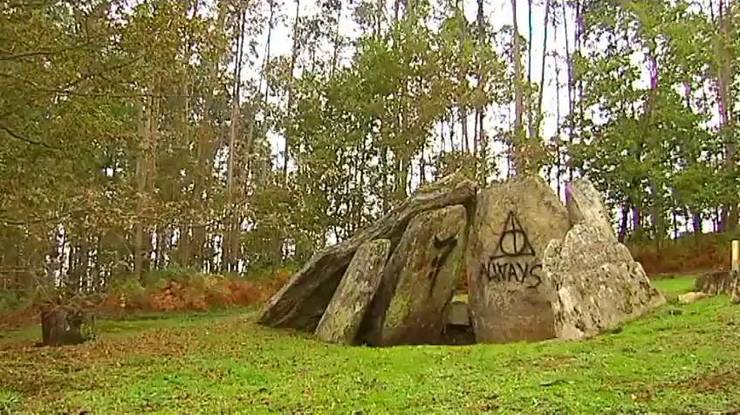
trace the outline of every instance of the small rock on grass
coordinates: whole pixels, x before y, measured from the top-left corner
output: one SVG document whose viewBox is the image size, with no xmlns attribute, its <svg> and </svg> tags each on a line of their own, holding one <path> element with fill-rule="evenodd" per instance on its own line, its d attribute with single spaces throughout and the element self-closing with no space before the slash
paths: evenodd
<svg viewBox="0 0 740 415">
<path fill-rule="evenodd" d="M 690 293 L 683 294 L 678 296 L 678 302 L 681 304 L 690 304 L 710 296 L 709 294 L 702 292 L 688 292 Z"/>
</svg>

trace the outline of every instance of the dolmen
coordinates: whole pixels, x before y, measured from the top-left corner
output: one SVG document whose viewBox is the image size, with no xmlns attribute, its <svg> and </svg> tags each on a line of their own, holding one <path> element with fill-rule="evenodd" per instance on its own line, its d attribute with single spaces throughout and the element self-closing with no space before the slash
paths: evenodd
<svg viewBox="0 0 740 415">
<path fill-rule="evenodd" d="M 517 177 L 479 190 L 474 182 L 456 174 L 423 187 L 376 222 L 347 240 L 316 253 L 267 303 L 258 321 L 263 325 L 312 332 L 320 339 L 331 343 L 371 345 L 501 343 L 559 338 L 573 340 L 591 337 L 641 315 L 666 302 L 625 246 L 617 240 L 599 193 L 585 178 L 567 185 L 565 205 L 544 180 L 536 176 Z"/>
</svg>

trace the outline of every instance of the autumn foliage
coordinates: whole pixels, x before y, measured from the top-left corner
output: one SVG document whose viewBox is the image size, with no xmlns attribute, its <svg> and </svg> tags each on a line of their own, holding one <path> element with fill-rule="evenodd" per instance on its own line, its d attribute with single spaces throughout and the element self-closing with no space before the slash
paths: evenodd
<svg viewBox="0 0 740 415">
<path fill-rule="evenodd" d="M 120 317 L 141 312 L 204 311 L 221 308 L 255 306 L 265 301 L 285 283 L 291 274 L 289 270 L 280 270 L 258 278 L 230 277 L 212 274 L 192 273 L 177 273 L 164 277 L 155 276 L 146 280 L 144 284 L 129 278 L 111 286 L 105 293 L 88 296 L 77 296 L 69 301 L 91 310 L 97 314 L 112 317 Z M 38 295 L 26 300 L 23 306 L 10 310 L 0 310 L 0 328 L 16 327 L 34 320 L 39 314 L 42 307 L 50 299 Z"/>
<path fill-rule="evenodd" d="M 637 261 L 641 263 L 648 275 L 697 273 L 707 271 L 729 269 L 731 257 L 730 242 L 733 238 L 733 234 L 705 234 L 700 236 L 690 235 L 676 240 L 664 241 L 660 250 L 654 241 L 638 244 L 630 244 L 630 250 Z"/>
</svg>

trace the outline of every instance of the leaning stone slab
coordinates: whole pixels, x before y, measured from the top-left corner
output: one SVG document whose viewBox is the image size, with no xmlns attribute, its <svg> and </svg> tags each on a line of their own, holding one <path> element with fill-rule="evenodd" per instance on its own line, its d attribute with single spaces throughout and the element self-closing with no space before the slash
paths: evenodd
<svg viewBox="0 0 740 415">
<path fill-rule="evenodd" d="M 353 344 L 363 318 L 380 282 L 384 265 L 388 257 L 391 241 L 386 239 L 381 239 L 365 243 L 360 246 L 353 258 L 323 316 L 319 323 L 315 333 L 319 339 L 329 342 L 344 344 Z"/>
<path fill-rule="evenodd" d="M 610 238 L 617 239 L 609 220 L 609 215 L 604 205 L 600 194 L 590 181 L 586 179 L 579 179 L 566 185 L 566 206 L 568 213 L 571 226 L 577 224 L 584 224 L 595 228 L 606 238 Z"/>
<path fill-rule="evenodd" d="M 580 339 L 593 336 L 602 331 L 615 328 L 623 322 L 630 320 L 665 302 L 663 296 L 652 286 L 641 265 L 634 261 L 628 249 L 613 238 L 605 235 L 603 229 L 583 224 L 576 224 L 567 234 L 563 241 L 552 241 L 545 252 L 544 262 L 544 278 L 551 282 L 555 296 L 553 307 L 556 336 L 563 339 Z"/>
<path fill-rule="evenodd" d="M 313 332 L 324 313 L 349 264 L 357 249 L 366 242 L 377 239 L 399 240 L 410 220 L 419 213 L 459 204 L 466 204 L 474 199 L 477 188 L 475 183 L 458 174 L 449 176 L 422 188 L 406 200 L 402 204 L 369 227 L 355 234 L 352 238 L 317 253 L 272 297 L 266 305 L 258 321 L 261 324 L 274 327 L 289 327 Z"/>
<path fill-rule="evenodd" d="M 548 243 L 554 239 L 563 239 L 570 226 L 568 213 L 556 195 L 544 180 L 534 175 L 511 180 L 480 191 L 477 198 L 476 211 L 465 256 L 469 291 L 469 303 L 477 342 L 500 343 L 518 341 L 533 341 L 556 337 L 551 303 L 553 297 L 551 288 L 542 271 L 542 257 Z"/>
<path fill-rule="evenodd" d="M 374 301 L 366 323 L 369 328 L 368 342 L 373 345 L 430 344 L 442 342 L 444 329 L 447 321 L 447 307 L 453 296 L 459 273 L 465 236 L 464 232 L 467 218 L 466 209 L 459 205 L 420 214 L 412 220 L 385 268 L 382 283 Z"/>
</svg>

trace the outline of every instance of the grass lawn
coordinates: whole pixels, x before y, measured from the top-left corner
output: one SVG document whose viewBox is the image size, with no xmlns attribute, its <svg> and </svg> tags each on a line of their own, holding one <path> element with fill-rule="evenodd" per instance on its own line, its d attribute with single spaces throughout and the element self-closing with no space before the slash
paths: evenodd
<svg viewBox="0 0 740 415">
<path fill-rule="evenodd" d="M 321 344 L 305 335 L 264 328 L 253 323 L 255 312 L 233 311 L 219 313 L 155 316 L 135 320 L 98 322 L 99 339 L 86 345 L 53 349 L 32 347 L 38 328 L 0 334 L 0 413 L 78 413 L 83 410 L 98 414 L 131 413 L 337 413 L 341 414 L 458 413 L 699 413 L 740 410 L 740 306 L 731 305 L 728 297 L 716 297 L 685 306 L 669 304 L 642 319 L 625 325 L 623 329 L 583 342 L 554 341 L 501 345 L 397 347 L 379 349 Z M 668 295 L 689 291 L 694 281 L 688 277 L 656 281 L 656 285 Z"/>
</svg>

